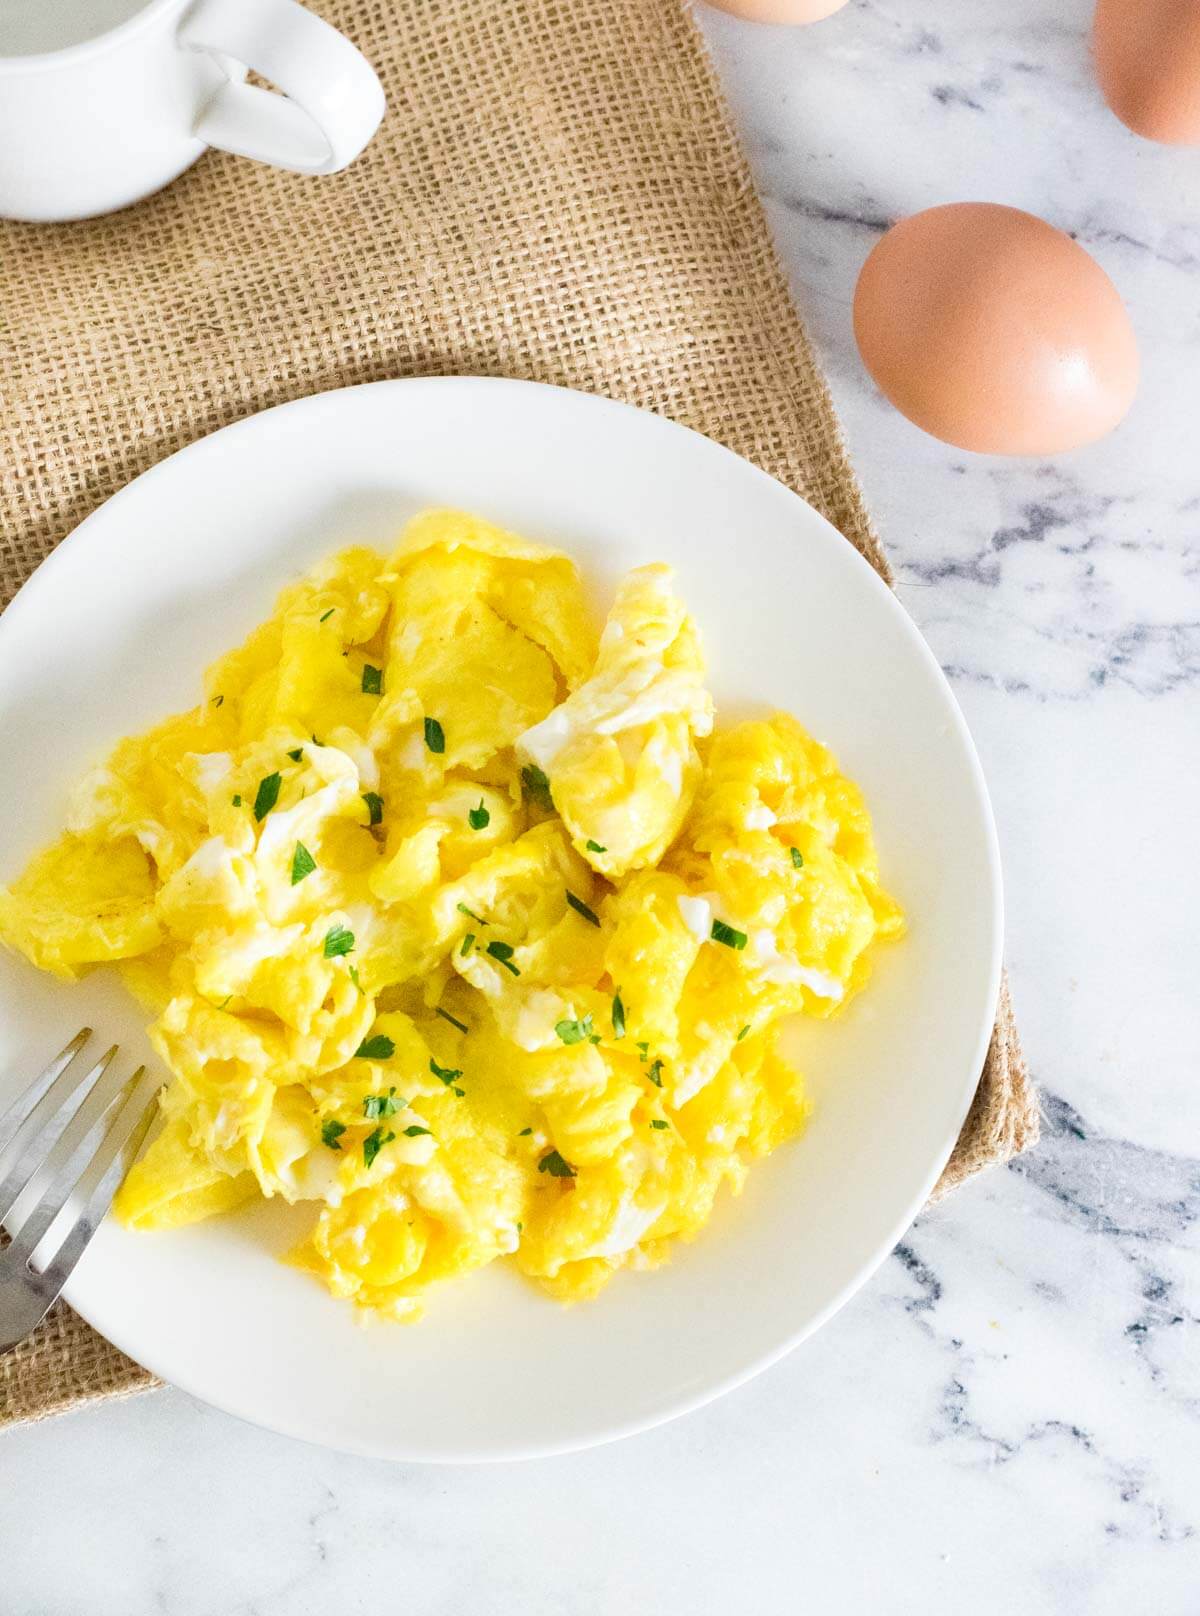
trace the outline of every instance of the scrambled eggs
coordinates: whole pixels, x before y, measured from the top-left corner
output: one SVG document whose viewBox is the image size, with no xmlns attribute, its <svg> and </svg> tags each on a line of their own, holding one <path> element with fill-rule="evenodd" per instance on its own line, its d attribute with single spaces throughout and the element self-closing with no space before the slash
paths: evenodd
<svg viewBox="0 0 1200 1616">
<path fill-rule="evenodd" d="M 153 1018 L 149 1036 L 170 1072 L 159 1134 L 119 1191 L 117 1213 L 135 1229 L 178 1227 L 261 1195 L 314 1202 L 314 1228 L 292 1259 L 364 1309 L 411 1319 L 431 1284 L 506 1256 L 559 1299 L 592 1297 L 622 1266 L 652 1267 L 708 1220 L 721 1184 L 740 1189 L 750 1163 L 801 1129 L 807 1111 L 800 1077 L 775 1050 L 778 1019 L 795 1012 L 828 1017 L 867 981 L 871 943 L 900 933 L 901 913 L 880 887 L 868 811 L 829 753 L 783 714 L 715 733 L 698 634 L 663 565 L 640 566 L 621 583 L 598 645 L 571 560 L 460 513 L 432 511 L 412 521 L 394 558 L 350 548 L 283 593 L 273 617 L 210 670 L 202 705 L 120 745 L 74 792 L 65 833 L 0 894 L 0 939 L 67 980 L 98 962 L 115 962 Z"/>
</svg>

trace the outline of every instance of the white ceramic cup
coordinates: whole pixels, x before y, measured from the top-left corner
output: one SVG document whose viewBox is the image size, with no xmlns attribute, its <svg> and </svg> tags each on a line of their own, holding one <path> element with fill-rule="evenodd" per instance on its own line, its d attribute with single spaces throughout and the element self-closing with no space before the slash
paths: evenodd
<svg viewBox="0 0 1200 1616">
<path fill-rule="evenodd" d="M 373 69 L 349 40 L 295 0 L 152 0 L 106 33 L 42 54 L 0 55 L 0 216 L 29 221 L 72 220 L 112 211 L 149 195 L 178 176 L 212 146 L 303 174 L 329 174 L 344 168 L 362 151 L 381 121 L 385 98 Z M 252 68 L 282 93 L 250 86 L 243 81 Z"/>
</svg>

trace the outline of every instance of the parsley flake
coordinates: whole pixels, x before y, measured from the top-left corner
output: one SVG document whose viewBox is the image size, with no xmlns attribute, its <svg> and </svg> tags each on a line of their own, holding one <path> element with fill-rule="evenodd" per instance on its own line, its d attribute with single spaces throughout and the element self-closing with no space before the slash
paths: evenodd
<svg viewBox="0 0 1200 1616">
<path fill-rule="evenodd" d="M 448 1022 L 461 1032 L 465 1034 L 469 1033 L 469 1029 L 468 1025 L 459 1020 L 441 1007 L 435 1008 L 435 1014 Z"/>
<path fill-rule="evenodd" d="M 600 927 L 601 923 L 599 918 L 591 908 L 567 889 L 566 898 L 568 905 L 595 927 Z"/>
<path fill-rule="evenodd" d="M 643 1063 L 648 1059 L 649 1045 L 649 1041 L 638 1041 L 635 1045 L 639 1052 L 639 1058 Z"/>
<path fill-rule="evenodd" d="M 413 1124 L 407 1127 L 403 1130 L 405 1137 L 414 1137 L 422 1135 L 431 1135 L 431 1130 L 422 1126 Z"/>
<path fill-rule="evenodd" d="M 478 830 L 485 828 L 490 823 L 490 812 L 484 805 L 482 797 L 478 807 L 470 810 L 468 814 L 468 819 L 471 829 Z"/>
<path fill-rule="evenodd" d="M 804 863 L 803 855 L 797 847 L 791 846 L 789 850 L 793 866 L 798 869 L 803 867 Z"/>
<path fill-rule="evenodd" d="M 424 738 L 426 746 L 430 752 L 436 755 L 445 754 L 445 737 L 443 727 L 437 719 L 427 716 L 424 719 Z"/>
<path fill-rule="evenodd" d="M 556 1149 L 546 1154 L 538 1163 L 538 1172 L 544 1172 L 558 1178 L 572 1178 L 576 1177 L 576 1171 L 562 1156 Z"/>
<path fill-rule="evenodd" d="M 490 923 L 463 903 L 459 902 L 456 906 L 459 912 L 463 913 L 481 925 L 487 925 Z"/>
<path fill-rule="evenodd" d="M 362 693 L 377 695 L 382 694 L 382 669 L 366 663 L 362 668 L 361 687 Z"/>
<path fill-rule="evenodd" d="M 302 748 L 297 748 L 289 751 L 286 756 L 293 761 L 298 763 L 301 759 L 303 754 Z"/>
<path fill-rule="evenodd" d="M 743 1026 L 737 1035 L 737 1042 L 741 1042 L 749 1034 L 751 1029 L 750 1024 Z"/>
<path fill-rule="evenodd" d="M 325 622 L 333 615 L 335 608 L 330 607 L 325 613 L 320 616 L 319 621 L 321 623 Z"/>
<path fill-rule="evenodd" d="M 358 971 L 356 966 L 350 965 L 348 969 L 348 975 L 361 996 L 365 996 L 365 991 L 362 987 Z"/>
<path fill-rule="evenodd" d="M 396 1089 L 393 1084 L 386 1093 L 364 1095 L 362 1107 L 364 1117 L 375 1120 L 392 1116 L 407 1106 L 407 1099 L 396 1096 Z"/>
<path fill-rule="evenodd" d="M 592 839 L 588 839 L 585 845 L 587 850 L 599 853 L 603 853 L 607 852 L 607 847 L 600 844 Z"/>
<path fill-rule="evenodd" d="M 223 704 L 225 699 L 223 694 L 219 694 L 213 698 L 213 703 L 216 708 L 220 708 Z"/>
<path fill-rule="evenodd" d="M 291 869 L 291 884 L 293 887 L 317 869 L 316 862 L 303 843 L 297 841 L 295 848 Z"/>
<path fill-rule="evenodd" d="M 441 1067 L 432 1057 L 429 1064 L 431 1073 L 441 1081 L 447 1087 L 453 1085 L 456 1080 L 462 1077 L 462 1070 Z"/>
<path fill-rule="evenodd" d="M 625 1036 L 626 1030 L 625 1010 L 619 988 L 613 995 L 611 1017 L 614 1039 L 619 1040 Z"/>
<path fill-rule="evenodd" d="M 592 1016 L 590 1012 L 581 1019 L 575 1018 L 560 1020 L 555 1027 L 555 1031 L 560 1040 L 567 1045 L 572 1045 L 589 1040 L 592 1036 Z"/>
<path fill-rule="evenodd" d="M 363 1153 L 365 1166 L 369 1169 L 373 1164 L 381 1149 L 395 1139 L 396 1135 L 392 1130 L 384 1131 L 382 1127 L 376 1127 L 363 1141 Z"/>
<path fill-rule="evenodd" d="M 661 1089 L 663 1087 L 661 1074 L 663 1067 L 663 1062 L 661 1058 L 655 1060 L 647 1069 L 646 1075 L 651 1082 L 657 1087 Z"/>
<path fill-rule="evenodd" d="M 474 933 L 468 932 L 464 937 L 459 951 L 461 956 L 465 957 L 469 955 L 474 945 L 476 938 Z"/>
<path fill-rule="evenodd" d="M 531 1126 L 520 1130 L 518 1137 L 523 1137 L 531 1135 L 533 1131 Z"/>
<path fill-rule="evenodd" d="M 261 779 L 258 787 L 254 807 L 255 820 L 261 822 L 277 803 L 281 785 L 281 773 L 275 772 Z"/>
<path fill-rule="evenodd" d="M 347 955 L 353 951 L 355 946 L 355 938 L 353 933 L 344 927 L 336 924 L 327 931 L 323 945 L 324 958 L 334 958 Z"/>
<path fill-rule="evenodd" d="M 748 939 L 746 933 L 735 928 L 718 919 L 713 919 L 710 934 L 712 940 L 739 951 L 745 949 Z"/>
<path fill-rule="evenodd" d="M 355 1051 L 355 1057 L 376 1060 L 388 1060 L 395 1054 L 395 1044 L 391 1038 L 383 1034 L 376 1034 L 363 1041 Z"/>
<path fill-rule="evenodd" d="M 324 1120 L 321 1127 L 321 1134 L 322 1142 L 329 1148 L 333 1150 L 341 1150 L 339 1139 L 346 1131 L 346 1125 L 333 1118 Z"/>
<path fill-rule="evenodd" d="M 651 1128 L 658 1130 L 663 1130 L 667 1129 L 669 1125 L 666 1120 L 658 1119 L 653 1119 L 650 1124 Z"/>
<path fill-rule="evenodd" d="M 548 811 L 554 811 L 554 806 L 549 779 L 543 770 L 535 764 L 524 766 L 521 772 L 522 782 L 529 797 L 540 807 Z"/>
<path fill-rule="evenodd" d="M 369 815 L 369 828 L 381 824 L 383 813 L 383 798 L 374 792 L 367 792 L 362 795 L 362 799 L 367 807 Z"/>
<path fill-rule="evenodd" d="M 520 970 L 511 962 L 514 951 L 512 945 L 499 941 L 494 941 L 488 944 L 486 952 L 495 959 L 514 976 L 520 976 Z"/>
<path fill-rule="evenodd" d="M 242 806 L 243 797 L 239 794 L 234 794 L 231 800 L 233 806 L 238 807 Z"/>
</svg>

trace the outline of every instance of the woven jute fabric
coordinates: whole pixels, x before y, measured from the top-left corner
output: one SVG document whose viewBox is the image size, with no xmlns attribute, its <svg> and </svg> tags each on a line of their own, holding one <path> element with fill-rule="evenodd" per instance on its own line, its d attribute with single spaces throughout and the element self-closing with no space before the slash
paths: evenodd
<svg viewBox="0 0 1200 1616">
<path fill-rule="evenodd" d="M 386 377 L 460 372 L 530 378 L 610 395 L 664 414 L 727 444 L 797 490 L 829 518 L 886 578 L 888 572 L 699 37 L 680 0 L 319 0 L 318 9 L 357 41 L 383 77 L 390 110 L 368 152 L 342 176 L 309 181 L 213 152 L 163 193 L 121 214 L 73 226 L 0 226 L 0 605 L 83 517 L 129 479 L 181 446 L 238 418 L 299 395 Z M 0 1360 L 0 1423 L 30 1420 L 156 1383 L 61 1304 L 27 1343 Z M 1005 990 L 977 1097 L 937 1195 L 1036 1139 L 1037 1113 Z"/>
</svg>

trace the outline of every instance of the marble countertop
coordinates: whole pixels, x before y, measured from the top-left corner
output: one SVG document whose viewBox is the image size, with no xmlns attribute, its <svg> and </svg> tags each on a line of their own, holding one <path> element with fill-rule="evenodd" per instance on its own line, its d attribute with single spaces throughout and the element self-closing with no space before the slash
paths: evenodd
<svg viewBox="0 0 1200 1616">
<path fill-rule="evenodd" d="M 1200 758 L 1200 152 L 1152 147 L 1107 115 L 1088 67 L 1088 0 L 858 0 L 809 30 L 762 29 L 706 11 L 702 19 L 907 605 L 952 678 L 990 777 L 1006 859 L 1010 970 L 1029 1055 L 1045 1099 L 1046 1135 L 1038 1153 L 978 1180 L 919 1221 L 871 1283 L 820 1334 L 758 1380 L 694 1416 L 607 1449 L 513 1468 L 396 1468 L 316 1451 L 249 1428 L 168 1391 L 0 1438 L 0 1616 L 219 1616 L 365 1610 L 593 1613 L 778 1611 L 917 1613 L 933 1608 L 982 1616 L 1195 1616 L 1200 1610 L 1200 1085 L 1196 1084 L 1200 871 L 1195 849 Z M 923 436 L 881 402 L 856 361 L 848 306 L 858 265 L 891 218 L 961 198 L 1022 204 L 1077 236 L 1117 281 L 1140 336 L 1145 376 L 1134 412 L 1110 440 L 1053 463 L 971 458 Z"/>
</svg>

